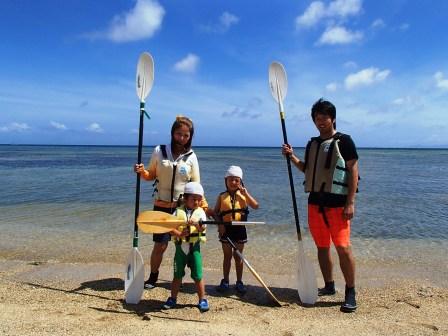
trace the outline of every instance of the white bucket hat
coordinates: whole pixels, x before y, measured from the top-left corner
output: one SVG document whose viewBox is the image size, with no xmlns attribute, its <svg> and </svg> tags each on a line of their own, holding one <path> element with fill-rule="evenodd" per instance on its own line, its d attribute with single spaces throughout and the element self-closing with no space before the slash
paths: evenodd
<svg viewBox="0 0 448 336">
<path fill-rule="evenodd" d="M 196 182 L 190 182 L 185 185 L 184 193 L 187 194 L 192 194 L 199 195 L 203 197 L 204 196 L 204 192 L 203 188 L 200 183 Z"/>
<path fill-rule="evenodd" d="M 225 175 L 225 178 L 230 177 L 238 177 L 241 179 L 243 178 L 243 174 L 242 169 L 238 166 L 230 166 L 227 171 Z"/>
</svg>

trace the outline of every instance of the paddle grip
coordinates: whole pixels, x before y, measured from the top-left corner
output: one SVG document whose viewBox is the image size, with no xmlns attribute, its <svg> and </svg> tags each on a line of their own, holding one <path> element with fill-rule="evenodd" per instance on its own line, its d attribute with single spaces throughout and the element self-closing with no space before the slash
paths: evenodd
<svg viewBox="0 0 448 336">
<path fill-rule="evenodd" d="M 289 181 L 291 192 L 293 207 L 294 214 L 296 227 L 298 240 L 301 241 L 302 239 L 299 220 L 298 210 L 295 191 L 292 173 L 290 156 L 288 155 L 286 158 L 288 171 Z M 284 116 L 284 112 L 280 111 L 280 116 L 283 136 L 284 144 L 288 144 L 286 128 Z"/>
</svg>

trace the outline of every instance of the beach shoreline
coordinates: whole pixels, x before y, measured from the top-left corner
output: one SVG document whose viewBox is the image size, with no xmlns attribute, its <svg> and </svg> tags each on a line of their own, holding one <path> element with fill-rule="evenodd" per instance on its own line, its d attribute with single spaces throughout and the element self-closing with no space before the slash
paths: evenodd
<svg viewBox="0 0 448 336">
<path fill-rule="evenodd" d="M 312 307 L 304 307 L 299 304 L 297 292 L 293 287 L 284 284 L 292 280 L 288 277 L 277 276 L 264 272 L 259 273 L 284 306 L 277 308 L 246 269 L 245 279 L 249 290 L 245 297 L 239 297 L 233 291 L 227 296 L 221 296 L 214 289 L 220 278 L 220 269 L 204 269 L 206 288 L 211 307 L 209 312 L 201 314 L 196 307 L 197 297 L 192 280 L 186 275 L 184 288 L 178 297 L 179 308 L 168 311 L 160 310 L 161 306 L 169 295 L 171 267 L 166 265 L 161 270 L 160 286 L 152 290 L 145 290 L 141 302 L 136 305 L 127 305 L 123 300 L 123 265 L 115 263 L 78 263 L 29 261 L 0 259 L 0 310 L 1 332 L 6 335 L 52 335 L 56 334 L 79 335 L 135 335 L 145 333 L 157 335 L 328 335 L 329 330 L 334 335 L 377 335 L 381 334 L 422 335 L 445 334 L 448 330 L 448 313 L 446 309 L 448 290 L 446 286 L 439 286 L 428 280 L 394 278 L 389 276 L 377 282 L 365 281 L 370 275 L 363 272 L 365 266 L 360 266 L 358 293 L 359 309 L 353 314 L 340 313 L 339 307 L 343 300 L 343 283 L 340 277 L 336 279 L 338 292 L 335 296 L 322 298 Z"/>
</svg>

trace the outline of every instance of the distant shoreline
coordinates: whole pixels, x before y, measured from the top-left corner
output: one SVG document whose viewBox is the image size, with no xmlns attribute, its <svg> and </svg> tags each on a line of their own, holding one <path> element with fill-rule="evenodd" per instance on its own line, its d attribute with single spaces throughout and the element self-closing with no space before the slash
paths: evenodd
<svg viewBox="0 0 448 336">
<path fill-rule="evenodd" d="M 5 146 L 18 147 L 22 146 L 31 147 L 105 147 L 110 148 L 114 147 L 125 148 L 134 148 L 138 145 L 119 145 L 97 144 L 0 144 L 0 146 Z M 367 150 L 448 150 L 448 146 L 442 146 L 438 147 L 357 147 L 358 149 Z M 195 145 L 194 148 L 243 148 L 266 149 L 279 148 L 279 146 L 224 146 L 220 145 L 212 146 Z M 144 147 L 154 147 L 159 144 L 144 144 Z M 294 146 L 295 148 L 299 148 L 304 149 L 304 146 Z"/>
</svg>

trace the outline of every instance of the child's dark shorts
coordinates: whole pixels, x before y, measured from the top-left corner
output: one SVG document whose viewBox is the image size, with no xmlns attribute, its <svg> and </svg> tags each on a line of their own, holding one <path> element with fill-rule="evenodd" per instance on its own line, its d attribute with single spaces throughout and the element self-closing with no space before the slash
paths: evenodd
<svg viewBox="0 0 448 336">
<path fill-rule="evenodd" d="M 225 228 L 225 232 L 224 236 L 219 239 L 221 243 L 228 243 L 228 242 L 225 237 L 229 237 L 234 243 L 244 244 L 248 241 L 246 227 L 243 225 L 239 225 L 237 226 L 226 226 Z"/>
</svg>

